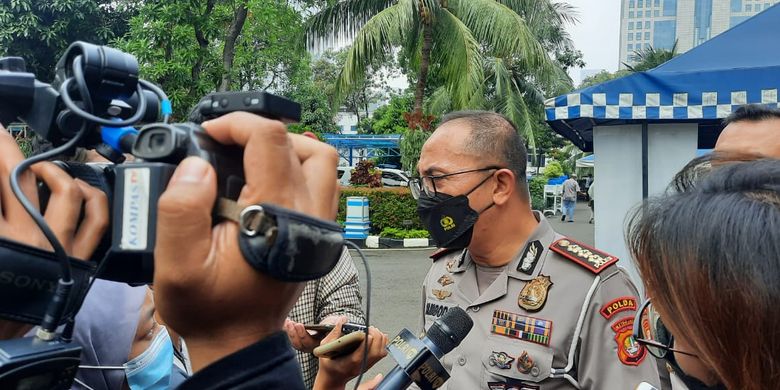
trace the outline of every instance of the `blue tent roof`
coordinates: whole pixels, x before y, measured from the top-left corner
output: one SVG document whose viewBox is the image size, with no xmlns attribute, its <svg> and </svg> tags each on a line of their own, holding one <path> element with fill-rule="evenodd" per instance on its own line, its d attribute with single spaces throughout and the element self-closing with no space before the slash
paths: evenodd
<svg viewBox="0 0 780 390">
<path fill-rule="evenodd" d="M 655 123 L 688 122 L 699 123 L 699 147 L 711 149 L 721 129 L 720 122 L 739 106 L 750 103 L 763 103 L 777 108 L 780 83 L 780 41 L 777 27 L 780 22 L 780 3 L 658 67 L 646 72 L 640 72 L 550 99 L 546 103 L 546 118 L 553 130 L 567 138 L 584 151 L 593 151 L 592 130 L 595 125 L 601 125 L 650 122 Z"/>
</svg>

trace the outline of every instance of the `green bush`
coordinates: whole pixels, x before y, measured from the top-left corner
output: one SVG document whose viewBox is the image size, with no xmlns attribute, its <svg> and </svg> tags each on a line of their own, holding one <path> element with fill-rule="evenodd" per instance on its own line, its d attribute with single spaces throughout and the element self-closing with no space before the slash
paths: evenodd
<svg viewBox="0 0 780 390">
<path fill-rule="evenodd" d="M 400 229 L 396 228 L 386 227 L 381 231 L 380 236 L 381 237 L 393 238 L 397 239 L 414 238 L 428 238 L 430 233 L 426 230 L 416 229 Z"/>
<path fill-rule="evenodd" d="M 544 187 L 546 184 L 548 179 L 544 176 L 535 176 L 529 183 L 529 189 L 531 196 L 532 209 L 541 211 L 545 209 L 546 207 L 544 199 Z"/>
<path fill-rule="evenodd" d="M 339 208 L 338 221 L 344 221 L 346 216 L 346 198 L 352 196 L 363 196 L 368 197 L 372 233 L 378 233 L 387 228 L 407 229 L 412 230 L 424 229 L 417 214 L 417 204 L 408 188 L 366 188 L 342 187 Z M 409 224 L 403 224 L 406 220 Z"/>
<path fill-rule="evenodd" d="M 560 163 L 561 162 L 555 161 L 551 161 L 544 169 L 544 176 L 548 179 L 563 176 L 564 172 L 563 168 Z"/>
</svg>

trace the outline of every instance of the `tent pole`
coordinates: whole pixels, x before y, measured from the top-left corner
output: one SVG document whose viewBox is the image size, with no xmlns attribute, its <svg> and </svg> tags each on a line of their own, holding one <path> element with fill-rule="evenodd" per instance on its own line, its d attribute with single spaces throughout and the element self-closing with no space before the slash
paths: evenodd
<svg viewBox="0 0 780 390">
<path fill-rule="evenodd" d="M 647 199 L 648 195 L 648 126 L 647 122 L 643 122 L 642 125 L 642 146 L 641 144 L 642 150 L 642 195 L 643 199 Z"/>
</svg>

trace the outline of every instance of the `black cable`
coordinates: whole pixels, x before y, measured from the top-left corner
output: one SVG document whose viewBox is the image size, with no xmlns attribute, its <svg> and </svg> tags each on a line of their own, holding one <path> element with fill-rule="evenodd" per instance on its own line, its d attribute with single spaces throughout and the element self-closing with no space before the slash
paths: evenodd
<svg viewBox="0 0 780 390">
<path fill-rule="evenodd" d="M 60 87 L 59 93 L 63 103 L 69 109 L 78 116 L 84 119 L 104 126 L 113 127 L 122 127 L 131 126 L 142 119 L 145 114 L 147 106 L 146 99 L 143 98 L 143 88 L 141 82 L 137 86 L 137 92 L 139 96 L 139 103 L 135 113 L 132 117 L 121 121 L 114 121 L 98 117 L 81 109 L 72 99 L 69 94 L 68 89 L 73 81 L 73 78 L 69 78 L 64 81 Z"/>
<path fill-rule="evenodd" d="M 153 83 L 139 78 L 139 84 L 149 90 L 155 93 L 158 97 L 163 105 L 170 104 L 169 98 L 165 92 L 159 87 Z M 169 106 L 167 110 L 166 107 L 162 107 L 163 115 L 163 122 L 167 124 L 170 118 Z"/>
<path fill-rule="evenodd" d="M 366 301 L 365 324 L 365 339 L 363 357 L 359 376 L 358 376 L 354 386 L 354 390 L 357 390 L 367 369 L 368 355 L 368 335 L 370 324 L 371 291 L 371 278 L 369 266 L 366 258 L 361 249 L 357 245 L 350 241 L 345 241 L 345 245 L 357 251 L 364 265 L 366 273 Z"/>
<path fill-rule="evenodd" d="M 83 72 L 83 69 L 81 65 L 81 60 L 82 56 L 78 54 L 74 59 L 72 66 L 72 69 L 81 100 L 85 107 L 86 111 L 92 112 L 93 108 L 91 97 Z"/>
</svg>

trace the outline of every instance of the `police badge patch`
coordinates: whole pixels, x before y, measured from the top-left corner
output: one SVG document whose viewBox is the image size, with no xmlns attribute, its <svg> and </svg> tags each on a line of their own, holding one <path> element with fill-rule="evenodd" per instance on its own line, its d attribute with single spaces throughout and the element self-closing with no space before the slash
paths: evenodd
<svg viewBox="0 0 780 390">
<path fill-rule="evenodd" d="M 501 369 L 508 369 L 512 367 L 512 363 L 515 359 L 506 353 L 504 352 L 500 352 L 492 351 L 492 352 L 489 358 L 489 363 L 491 366 L 495 366 Z"/>
<path fill-rule="evenodd" d="M 535 267 L 543 252 L 543 246 L 540 241 L 536 240 L 529 243 L 522 254 L 521 259 L 517 267 L 517 271 L 530 275 L 532 274 Z"/>
<path fill-rule="evenodd" d="M 624 317 L 610 326 L 615 333 L 614 339 L 617 344 L 617 352 L 619 360 L 625 365 L 638 366 L 644 359 L 647 353 L 646 348 L 637 342 L 632 335 L 634 321 L 634 317 Z"/>
<path fill-rule="evenodd" d="M 518 305 L 522 308 L 530 312 L 540 311 L 546 302 L 549 288 L 553 285 L 549 276 L 540 275 L 525 284 L 518 297 Z"/>
</svg>

